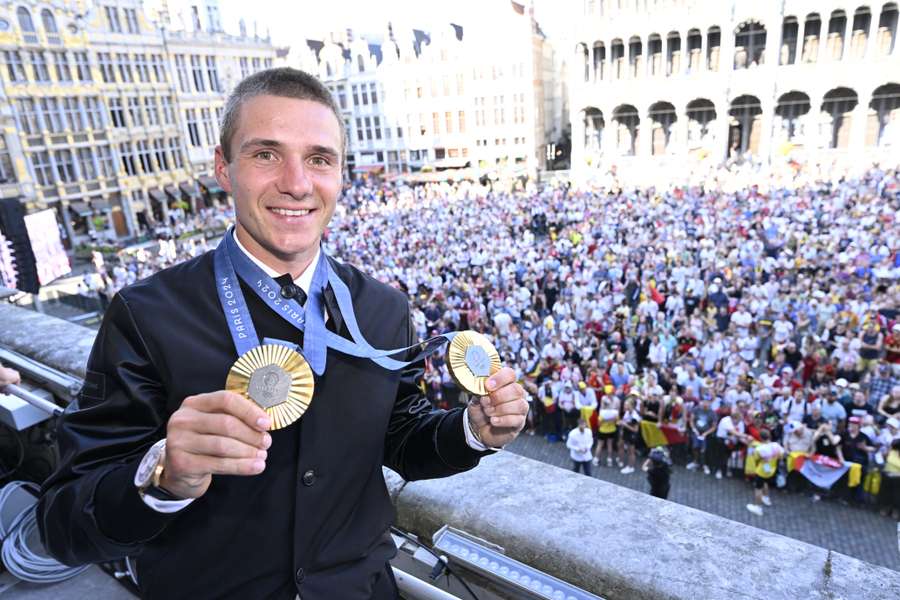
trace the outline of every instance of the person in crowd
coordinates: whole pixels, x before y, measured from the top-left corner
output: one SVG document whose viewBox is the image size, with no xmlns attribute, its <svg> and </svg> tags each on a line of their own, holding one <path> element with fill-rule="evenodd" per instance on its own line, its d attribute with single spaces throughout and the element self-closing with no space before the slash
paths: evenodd
<svg viewBox="0 0 900 600">
<path fill-rule="evenodd" d="M 586 476 L 591 476 L 591 451 L 593 444 L 593 435 L 585 419 L 578 419 L 577 426 L 568 433 L 566 440 L 566 445 L 569 450 L 573 465 L 573 470 L 577 473 L 580 469 Z"/>
<path fill-rule="evenodd" d="M 649 452 L 648 457 L 644 462 L 641 469 L 647 474 L 647 480 L 650 487 L 650 494 L 655 497 L 663 499 L 667 499 L 671 486 L 671 467 L 672 463 L 668 453 L 663 447 L 656 447 Z"/>
<path fill-rule="evenodd" d="M 777 473 L 779 460 L 784 456 L 784 450 L 778 442 L 772 440 L 770 432 L 765 429 L 760 432 L 760 441 L 751 445 L 749 452 L 756 456 L 756 469 L 754 475 L 754 501 L 746 506 L 747 510 L 756 515 L 760 516 L 764 514 L 763 504 L 768 507 L 772 506 L 770 495 L 770 483 Z"/>
<path fill-rule="evenodd" d="M 593 461 L 593 465 L 599 465 L 601 460 L 602 453 L 605 449 L 607 455 L 606 464 L 609 468 L 613 466 L 614 449 L 615 441 L 617 437 L 617 424 L 619 420 L 619 412 L 614 405 L 611 396 L 605 396 L 601 402 L 601 408 L 598 414 L 598 441 Z M 620 457 L 619 462 L 619 468 L 625 467 Z"/>
</svg>

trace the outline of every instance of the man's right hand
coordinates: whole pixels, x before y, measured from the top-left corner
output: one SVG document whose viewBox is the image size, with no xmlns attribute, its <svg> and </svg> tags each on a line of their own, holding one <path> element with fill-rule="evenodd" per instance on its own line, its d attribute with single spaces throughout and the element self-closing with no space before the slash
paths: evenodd
<svg viewBox="0 0 900 600">
<path fill-rule="evenodd" d="M 172 414 L 167 424 L 165 463 L 160 485 L 171 494 L 183 498 L 198 498 L 207 491 L 213 475 L 255 475 L 264 471 L 267 451 L 272 441 L 268 430 L 272 421 L 262 408 L 238 394 L 226 390 L 187 397 L 179 409 Z"/>
</svg>

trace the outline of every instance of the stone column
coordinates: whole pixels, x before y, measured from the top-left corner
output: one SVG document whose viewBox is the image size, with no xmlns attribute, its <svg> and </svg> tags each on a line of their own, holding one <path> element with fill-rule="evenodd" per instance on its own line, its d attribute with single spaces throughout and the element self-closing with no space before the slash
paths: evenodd
<svg viewBox="0 0 900 600">
<path fill-rule="evenodd" d="M 728 157 L 728 143 L 729 123 L 731 118 L 728 113 L 729 105 L 727 98 L 723 98 L 721 101 L 715 104 L 716 114 L 716 119 L 713 131 L 713 141 L 712 145 L 713 151 L 713 159 L 718 162 Z"/>
<path fill-rule="evenodd" d="M 762 113 L 760 117 L 761 121 L 760 125 L 761 129 L 758 151 L 759 158 L 768 164 L 771 163 L 771 153 L 772 131 L 774 119 L 774 103 L 763 100 L 761 102 Z"/>
<path fill-rule="evenodd" d="M 867 90 L 859 90 L 858 103 L 852 112 L 852 121 L 850 138 L 848 146 L 848 150 L 855 155 L 860 156 L 865 150 L 865 140 L 868 123 L 868 117 L 869 105 L 871 101 L 871 91 Z"/>
<path fill-rule="evenodd" d="M 797 42 L 795 52 L 795 56 L 793 64 L 801 64 L 805 37 L 805 26 L 806 18 L 802 14 L 798 19 L 798 25 Z"/>
<path fill-rule="evenodd" d="M 847 60 L 850 56 L 850 44 L 852 33 L 852 28 L 854 17 L 850 10 L 853 10 L 849 8 L 845 9 L 846 21 L 843 37 L 840 60 Z"/>
<path fill-rule="evenodd" d="M 767 22 L 772 23 L 778 22 L 775 31 L 766 24 L 766 38 L 765 51 L 763 66 L 772 68 L 778 66 L 780 61 L 780 46 L 783 23 L 783 20 L 779 18 L 777 19 L 773 18 Z"/>
<path fill-rule="evenodd" d="M 702 30 L 701 31 L 700 58 L 700 67 L 699 71 L 703 73 L 707 72 L 707 60 L 708 42 L 707 37 L 708 33 Z"/>
<path fill-rule="evenodd" d="M 723 24 L 720 36 L 720 48 L 719 71 L 725 73 L 734 71 L 735 36 L 733 21 Z"/>
<path fill-rule="evenodd" d="M 648 107 L 642 106 L 636 106 L 640 117 L 638 135 L 638 148 L 635 154 L 640 157 L 650 157 L 652 154 L 651 150 L 652 142 L 652 120 L 648 113 Z"/>
<path fill-rule="evenodd" d="M 570 166 L 572 171 L 576 173 L 581 173 L 586 170 L 585 159 L 585 133 L 584 116 L 581 110 L 571 110 L 571 115 L 572 130 Z"/>
</svg>

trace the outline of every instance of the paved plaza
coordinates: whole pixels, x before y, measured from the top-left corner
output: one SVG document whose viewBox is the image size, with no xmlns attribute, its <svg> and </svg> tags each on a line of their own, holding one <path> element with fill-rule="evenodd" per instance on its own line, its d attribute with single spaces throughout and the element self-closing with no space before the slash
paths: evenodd
<svg viewBox="0 0 900 600">
<path fill-rule="evenodd" d="M 881 516 L 873 508 L 858 508 L 827 500 L 812 504 L 808 495 L 773 490 L 771 497 L 775 506 L 766 509 L 763 517 L 755 516 L 746 510 L 745 505 L 752 500 L 752 485 L 740 478 L 724 478 L 720 480 L 696 471 L 687 471 L 683 466 L 673 466 L 672 485 L 669 500 L 736 521 L 849 555 L 868 562 L 900 571 L 900 549 L 898 545 L 898 525 L 896 521 Z M 522 435 L 506 448 L 512 452 L 566 469 L 572 468 L 568 451 L 563 443 L 548 443 L 543 437 Z M 629 475 L 622 475 L 617 468 L 593 467 L 593 477 L 646 493 L 649 489 L 645 475 L 639 470 Z"/>
</svg>

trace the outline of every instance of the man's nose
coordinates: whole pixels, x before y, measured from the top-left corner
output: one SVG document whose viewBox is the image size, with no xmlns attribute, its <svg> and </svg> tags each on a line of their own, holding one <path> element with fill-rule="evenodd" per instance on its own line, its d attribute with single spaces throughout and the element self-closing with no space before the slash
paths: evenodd
<svg viewBox="0 0 900 600">
<path fill-rule="evenodd" d="M 296 199 L 300 199 L 312 192 L 313 188 L 312 178 L 309 173 L 305 164 L 301 158 L 291 158 L 285 160 L 282 166 L 278 188 L 280 192 L 292 196 Z"/>
</svg>

